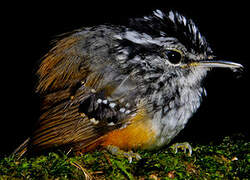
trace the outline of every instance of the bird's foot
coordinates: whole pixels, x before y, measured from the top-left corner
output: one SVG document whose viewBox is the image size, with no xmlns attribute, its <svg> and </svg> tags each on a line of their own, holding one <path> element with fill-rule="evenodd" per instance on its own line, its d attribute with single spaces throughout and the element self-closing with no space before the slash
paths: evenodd
<svg viewBox="0 0 250 180">
<path fill-rule="evenodd" d="M 188 151 L 188 156 L 192 157 L 191 156 L 192 154 L 192 149 L 191 145 L 187 142 L 183 142 L 185 143 L 177 143 L 172 145 L 171 147 L 175 152 L 176 154 L 178 151 L 178 149 L 182 149 L 184 152 L 185 154 L 187 149 Z"/>
<path fill-rule="evenodd" d="M 132 152 L 134 151 L 127 151 L 129 152 L 124 151 L 119 148 L 115 146 L 110 145 L 105 147 L 111 154 L 116 156 L 120 158 L 127 158 L 130 164 L 131 162 L 132 164 L 133 159 L 140 160 L 141 158 L 141 156 L 137 153 Z"/>
</svg>

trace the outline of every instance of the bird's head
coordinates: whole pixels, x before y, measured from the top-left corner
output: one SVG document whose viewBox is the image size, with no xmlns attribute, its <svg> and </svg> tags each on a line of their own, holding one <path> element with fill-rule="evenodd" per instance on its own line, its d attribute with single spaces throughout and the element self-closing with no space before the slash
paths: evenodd
<svg viewBox="0 0 250 180">
<path fill-rule="evenodd" d="M 140 69 L 143 75 L 145 80 L 152 81 L 157 81 L 166 84 L 173 78 L 175 82 L 179 81 L 179 84 L 183 86 L 194 86 L 201 82 L 201 81 L 209 69 L 217 67 L 222 67 L 235 69 L 243 67 L 239 64 L 226 61 L 217 61 L 212 50 L 206 40 L 192 20 L 174 11 L 164 12 L 160 10 L 156 10 L 151 15 L 141 18 L 131 19 L 129 26 L 126 27 L 123 32 L 114 37 L 121 43 L 117 48 L 117 54 L 116 58 L 124 69 Z"/>
</svg>

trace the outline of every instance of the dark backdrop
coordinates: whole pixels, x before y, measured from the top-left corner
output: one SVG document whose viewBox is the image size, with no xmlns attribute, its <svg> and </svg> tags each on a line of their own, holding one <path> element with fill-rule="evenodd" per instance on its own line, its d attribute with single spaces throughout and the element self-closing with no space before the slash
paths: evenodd
<svg viewBox="0 0 250 180">
<path fill-rule="evenodd" d="M 149 13 L 158 7 L 151 8 L 133 7 L 117 7 L 97 9 L 94 5 L 83 6 L 76 4 L 72 6 L 56 7 L 45 4 L 44 6 L 40 5 L 14 5 L 7 7 L 1 18 L 1 45 L 3 46 L 1 52 L 1 116 L 1 147 L 0 149 L 1 155 L 10 153 L 31 133 L 31 129 L 38 117 L 39 111 L 38 97 L 34 93 L 34 87 L 36 79 L 34 75 L 38 62 L 41 58 L 50 48 L 50 42 L 54 39 L 56 35 L 82 27 L 105 23 L 121 23 L 131 17 L 142 16 Z M 237 133 L 244 133 L 248 138 L 249 86 L 249 29 L 249 14 L 244 5 L 227 7 L 214 5 L 209 6 L 205 3 L 199 6 L 192 5 L 185 7 L 175 7 L 165 5 L 164 7 L 177 10 L 191 18 L 197 23 L 201 31 L 206 37 L 218 57 L 218 58 L 242 63 L 245 67 L 245 72 L 238 74 L 233 73 L 229 70 L 219 69 L 210 73 L 205 84 L 207 89 L 208 95 L 200 109 L 196 115 L 189 122 L 187 126 L 178 137 L 178 141 L 188 141 L 202 143 L 217 140 L 227 135 L 231 135 Z"/>
</svg>

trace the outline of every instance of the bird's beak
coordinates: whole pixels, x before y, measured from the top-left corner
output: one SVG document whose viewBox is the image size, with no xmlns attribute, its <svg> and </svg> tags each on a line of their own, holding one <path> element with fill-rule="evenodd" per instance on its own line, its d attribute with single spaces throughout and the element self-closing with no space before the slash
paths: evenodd
<svg viewBox="0 0 250 180">
<path fill-rule="evenodd" d="M 240 64 L 232 62 L 220 60 L 207 60 L 209 61 L 205 61 L 193 62 L 187 65 L 190 66 L 200 67 L 209 68 L 224 68 L 239 69 L 243 69 L 243 66 Z"/>
<path fill-rule="evenodd" d="M 228 61 L 200 61 L 198 64 L 198 66 L 202 67 L 215 68 L 228 68 L 235 69 L 242 68 L 244 67 L 240 64 Z"/>
</svg>

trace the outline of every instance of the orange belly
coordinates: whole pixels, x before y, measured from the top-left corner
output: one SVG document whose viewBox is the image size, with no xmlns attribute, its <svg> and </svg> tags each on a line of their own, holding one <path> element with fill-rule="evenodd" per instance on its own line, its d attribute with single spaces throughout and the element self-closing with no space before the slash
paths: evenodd
<svg viewBox="0 0 250 180">
<path fill-rule="evenodd" d="M 109 132 L 103 139 L 103 143 L 100 145 L 105 146 L 111 145 L 121 148 L 119 149 L 127 150 L 139 148 L 146 149 L 151 147 L 155 142 L 156 138 L 156 134 L 152 128 L 151 120 L 148 118 L 146 113 L 144 110 L 140 110 L 137 114 L 137 115 L 131 118 L 131 124 L 126 127 L 127 128 L 119 129 Z"/>
</svg>

